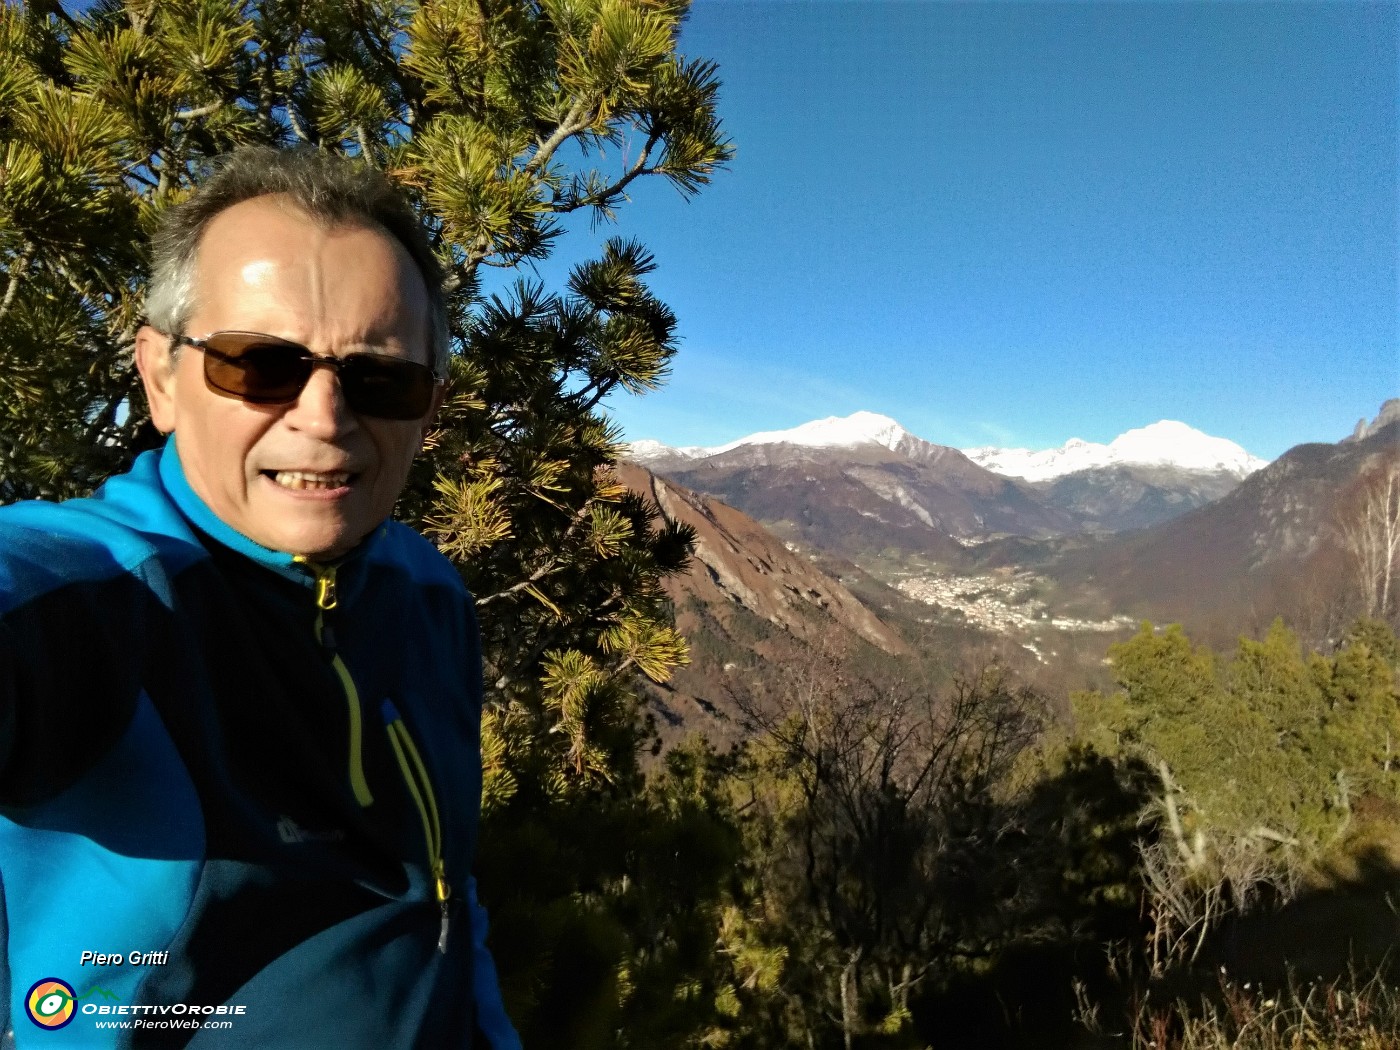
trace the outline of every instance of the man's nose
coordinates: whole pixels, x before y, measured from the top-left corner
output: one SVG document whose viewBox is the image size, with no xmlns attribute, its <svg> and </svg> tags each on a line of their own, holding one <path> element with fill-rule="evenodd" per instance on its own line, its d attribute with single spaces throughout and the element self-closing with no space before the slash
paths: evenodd
<svg viewBox="0 0 1400 1050">
<path fill-rule="evenodd" d="M 289 425 L 322 439 L 334 438 L 357 427 L 358 421 L 349 406 L 335 370 L 329 367 L 316 367 L 296 400 L 289 405 L 284 418 Z"/>
</svg>

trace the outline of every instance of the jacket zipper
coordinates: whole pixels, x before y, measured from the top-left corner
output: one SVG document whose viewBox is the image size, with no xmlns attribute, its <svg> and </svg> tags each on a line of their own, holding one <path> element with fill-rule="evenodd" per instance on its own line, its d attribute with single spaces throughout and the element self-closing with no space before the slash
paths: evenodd
<svg viewBox="0 0 1400 1050">
<path fill-rule="evenodd" d="M 438 950 L 445 954 L 449 927 L 451 886 L 448 882 L 442 852 L 441 824 L 430 777 L 408 729 L 392 702 L 386 698 L 381 705 L 381 713 L 391 746 L 422 823 L 429 866 L 434 882 L 435 897 L 442 915 Z M 325 621 L 325 613 L 337 606 L 335 566 L 319 566 L 300 554 L 293 559 L 311 571 L 316 581 L 316 607 L 315 633 L 318 643 L 328 652 L 347 699 L 350 741 L 348 775 L 355 798 L 362 808 L 374 802 L 364 774 L 362 756 L 363 729 L 360 698 L 352 677 L 336 649 L 333 630 Z"/>
<path fill-rule="evenodd" d="M 360 698 L 350 673 L 336 649 L 334 633 L 325 622 L 325 613 L 337 606 L 335 567 L 318 566 L 302 555 L 296 555 L 293 560 L 309 569 L 315 577 L 317 613 L 314 628 L 317 642 L 330 656 L 332 666 L 341 683 L 347 701 L 349 736 L 348 777 L 357 803 L 363 808 L 371 805 L 374 801 L 364 774 L 362 754 L 363 729 Z"/>
<path fill-rule="evenodd" d="M 449 898 L 451 894 L 442 853 L 441 824 L 433 790 L 425 765 L 408 729 L 391 700 L 385 698 L 381 705 L 381 713 L 391 745 L 422 822 L 430 870 L 434 880 L 434 891 L 441 914 L 441 923 L 438 950 L 445 954 L 450 920 Z"/>
</svg>

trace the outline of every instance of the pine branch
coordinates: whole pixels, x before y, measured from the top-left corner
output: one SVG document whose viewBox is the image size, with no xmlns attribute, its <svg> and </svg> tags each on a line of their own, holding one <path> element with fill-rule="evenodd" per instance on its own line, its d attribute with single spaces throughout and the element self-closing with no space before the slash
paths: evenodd
<svg viewBox="0 0 1400 1050">
<path fill-rule="evenodd" d="M 475 279 L 476 268 L 490 255 L 489 242 L 485 237 L 479 239 L 466 253 L 466 258 L 460 262 L 454 262 L 449 276 L 443 280 L 443 291 L 449 295 L 464 287 L 469 287 Z"/>
<path fill-rule="evenodd" d="M 78 32 L 81 28 L 71 15 L 65 10 L 61 2 L 57 2 L 52 5 L 51 12 L 57 16 L 71 31 Z"/>
<path fill-rule="evenodd" d="M 614 199 L 625 190 L 630 183 L 640 176 L 653 174 L 660 169 L 655 166 L 648 166 L 651 152 L 661 137 L 660 132 L 654 130 L 650 135 L 642 151 L 636 161 L 618 181 L 603 190 L 581 197 L 555 208 L 557 213 L 569 213 L 588 206 L 605 206 L 608 201 Z"/>
<path fill-rule="evenodd" d="M 275 84 L 275 72 L 280 57 L 261 44 L 258 49 L 258 55 L 262 60 L 258 84 L 258 95 L 257 112 L 265 134 L 272 132 L 276 125 L 272 115 L 276 97 Z"/>
<path fill-rule="evenodd" d="M 563 551 L 566 542 L 590 515 L 593 500 L 589 499 L 575 512 L 556 545 L 559 552 L 546 562 L 529 577 L 491 595 L 476 599 L 476 606 L 481 607 L 499 599 L 520 593 L 547 577 L 567 567 Z"/>
<path fill-rule="evenodd" d="M 147 6 L 139 13 L 131 10 L 129 18 L 131 27 L 137 34 L 144 35 L 147 31 L 156 6 L 156 0 L 149 0 Z"/>
<path fill-rule="evenodd" d="M 85 442 L 90 446 L 96 446 L 103 435 L 108 433 L 115 424 L 116 415 L 124 399 L 118 398 L 109 398 L 106 402 L 105 407 L 97 414 L 85 433 Z"/>
<path fill-rule="evenodd" d="M 444 283 L 444 289 L 450 293 L 470 284 L 474 280 L 477 268 L 483 264 L 506 269 L 514 268 L 517 263 L 513 261 L 496 263 L 489 260 L 493 252 L 490 237 L 482 233 L 466 251 L 464 261 L 452 267 L 452 275 Z"/>
<path fill-rule="evenodd" d="M 56 258 L 55 268 L 70 288 L 85 304 L 94 299 L 101 299 L 90 287 L 86 287 L 77 277 L 70 267 L 64 254 L 58 254 Z"/>
<path fill-rule="evenodd" d="M 574 394 L 575 398 L 582 398 L 592 389 L 593 395 L 586 401 L 577 404 L 581 413 L 590 411 L 596 405 L 609 393 L 614 389 L 618 381 L 615 377 L 598 380 Z"/>
<path fill-rule="evenodd" d="M 411 127 L 423 100 L 423 89 L 417 78 L 412 76 L 377 35 L 370 32 L 366 20 L 356 17 L 354 21 L 354 31 L 367 51 L 378 63 L 380 72 L 393 82 L 398 88 L 403 101 L 407 104 L 409 111 L 404 121 Z"/>
<path fill-rule="evenodd" d="M 142 172 L 152 170 L 149 161 L 129 165 L 126 170 L 125 177 L 141 184 L 150 189 L 159 189 L 159 184 Z"/>
<path fill-rule="evenodd" d="M 541 580 L 565 567 L 562 563 L 562 558 L 556 556 L 544 564 L 529 577 L 493 594 L 475 600 L 478 608 L 482 607 L 499 599 L 517 594 L 531 587 Z"/>
</svg>

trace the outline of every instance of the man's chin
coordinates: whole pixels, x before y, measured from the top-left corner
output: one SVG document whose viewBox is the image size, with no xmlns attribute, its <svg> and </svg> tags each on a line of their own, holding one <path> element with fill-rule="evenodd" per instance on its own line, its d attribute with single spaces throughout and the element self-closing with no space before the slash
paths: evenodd
<svg viewBox="0 0 1400 1050">
<path fill-rule="evenodd" d="M 362 534 L 353 536 L 345 535 L 329 539 L 299 540 L 288 545 L 287 552 L 317 562 L 331 562 L 343 557 L 351 552 L 363 538 Z"/>
<path fill-rule="evenodd" d="M 363 513 L 361 493 L 355 493 L 348 499 L 323 500 L 311 499 L 277 499 L 274 504 L 257 508 L 261 513 L 256 534 L 248 533 L 256 542 L 270 549 L 319 561 L 330 561 L 349 553 L 378 524 Z"/>
<path fill-rule="evenodd" d="M 281 522 L 278 527 L 261 530 L 261 534 L 249 537 L 269 549 L 319 562 L 328 562 L 338 559 L 353 550 L 368 532 L 368 528 L 358 529 L 339 523 L 332 526 L 320 525 L 298 528 L 286 528 L 287 522 Z"/>
</svg>

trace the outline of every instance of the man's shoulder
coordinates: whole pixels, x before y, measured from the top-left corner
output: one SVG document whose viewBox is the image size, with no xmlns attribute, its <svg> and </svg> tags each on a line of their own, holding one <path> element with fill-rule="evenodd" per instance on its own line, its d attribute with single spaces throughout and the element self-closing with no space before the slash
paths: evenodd
<svg viewBox="0 0 1400 1050">
<path fill-rule="evenodd" d="M 62 586 L 103 581 L 146 572 L 157 562 L 168 572 L 177 563 L 199 558 L 203 554 L 180 523 L 177 513 L 135 472 L 109 480 L 94 496 L 57 503 L 31 500 L 0 507 L 0 612 Z"/>
<path fill-rule="evenodd" d="M 400 522 L 388 521 L 381 528 L 381 536 L 374 548 L 373 559 L 377 562 L 390 564 L 410 577 L 414 584 L 444 586 L 457 591 L 466 597 L 467 591 L 459 572 L 450 560 L 433 544 L 414 529 Z"/>
</svg>

